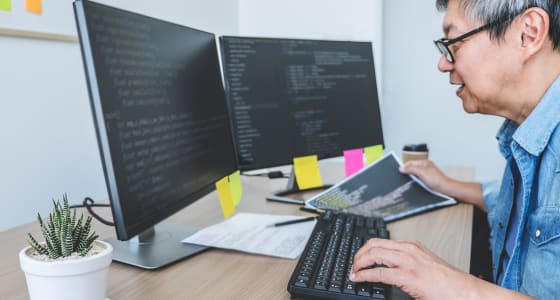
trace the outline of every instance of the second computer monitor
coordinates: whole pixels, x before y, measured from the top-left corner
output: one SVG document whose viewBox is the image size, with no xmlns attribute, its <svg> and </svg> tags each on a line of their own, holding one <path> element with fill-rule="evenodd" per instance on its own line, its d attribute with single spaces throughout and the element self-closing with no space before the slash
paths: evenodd
<svg viewBox="0 0 560 300">
<path fill-rule="evenodd" d="M 294 157 L 317 154 L 319 158 L 340 156 L 346 150 L 384 143 L 383 138 L 372 48 L 371 42 L 359 42 L 244 37 L 223 36 L 221 40 L 222 62 L 231 121 L 239 166 L 243 171 L 291 164 Z"/>
</svg>

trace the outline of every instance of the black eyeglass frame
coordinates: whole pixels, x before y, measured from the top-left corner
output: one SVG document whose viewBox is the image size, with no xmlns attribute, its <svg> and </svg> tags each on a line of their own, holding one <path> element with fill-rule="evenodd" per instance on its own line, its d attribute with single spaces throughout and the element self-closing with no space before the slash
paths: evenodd
<svg viewBox="0 0 560 300">
<path fill-rule="evenodd" d="M 454 57 L 452 53 L 449 48 L 449 46 L 455 43 L 462 41 L 471 36 L 475 34 L 488 29 L 491 27 L 501 23 L 501 21 L 494 21 L 481 26 L 473 30 L 452 39 L 442 38 L 438 40 L 433 41 L 436 47 L 442 55 L 446 57 L 446 58 L 450 63 L 454 63 L 455 61 Z"/>
</svg>

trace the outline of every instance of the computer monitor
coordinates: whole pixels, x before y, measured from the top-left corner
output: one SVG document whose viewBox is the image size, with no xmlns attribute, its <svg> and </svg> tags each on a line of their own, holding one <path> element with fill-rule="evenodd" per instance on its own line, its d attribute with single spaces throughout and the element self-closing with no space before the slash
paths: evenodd
<svg viewBox="0 0 560 300">
<path fill-rule="evenodd" d="M 74 7 L 96 131 L 117 237 L 108 240 L 114 245 L 114 260 L 145 268 L 154 269 L 206 249 L 181 243 L 182 239 L 193 233 L 197 229 L 167 224 L 155 225 L 213 190 L 216 181 L 237 170 L 225 96 L 220 70 L 215 36 L 209 33 L 88 1 L 75 1 Z"/>
<path fill-rule="evenodd" d="M 340 156 L 346 150 L 384 144 L 373 57 L 372 43 L 366 42 L 291 39 L 224 36 L 220 38 L 222 65 L 238 163 L 241 170 L 251 170 L 292 164 L 293 158 L 316 154 L 319 159 Z M 286 191 L 269 196 L 270 200 L 290 201 L 285 195 L 298 190 L 294 180 L 290 180 Z"/>
</svg>

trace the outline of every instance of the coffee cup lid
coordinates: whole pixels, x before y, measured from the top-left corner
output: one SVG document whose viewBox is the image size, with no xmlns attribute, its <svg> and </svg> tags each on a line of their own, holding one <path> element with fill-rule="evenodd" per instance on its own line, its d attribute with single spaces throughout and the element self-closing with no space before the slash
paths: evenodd
<svg viewBox="0 0 560 300">
<path fill-rule="evenodd" d="M 427 144 L 425 143 L 422 143 L 418 144 L 410 144 L 404 145 L 403 149 L 404 151 L 421 152 L 427 152 L 428 150 Z"/>
</svg>

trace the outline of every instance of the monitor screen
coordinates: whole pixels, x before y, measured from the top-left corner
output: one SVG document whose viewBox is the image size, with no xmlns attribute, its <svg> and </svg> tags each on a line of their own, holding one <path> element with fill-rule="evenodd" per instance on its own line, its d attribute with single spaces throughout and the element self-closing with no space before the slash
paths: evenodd
<svg viewBox="0 0 560 300">
<path fill-rule="evenodd" d="M 215 182 L 237 170 L 225 95 L 221 78 L 215 35 L 209 33 L 88 1 L 75 1 L 75 11 L 97 137 L 118 240 L 127 240 L 151 228 L 156 224 L 213 190 Z"/>
<path fill-rule="evenodd" d="M 220 38 L 222 63 L 239 169 L 248 170 L 291 164 L 294 157 L 317 154 L 319 158 L 341 156 L 344 150 L 359 148 L 384 143 L 382 130 L 371 42 L 359 42 L 244 37 L 225 36 Z"/>
</svg>

